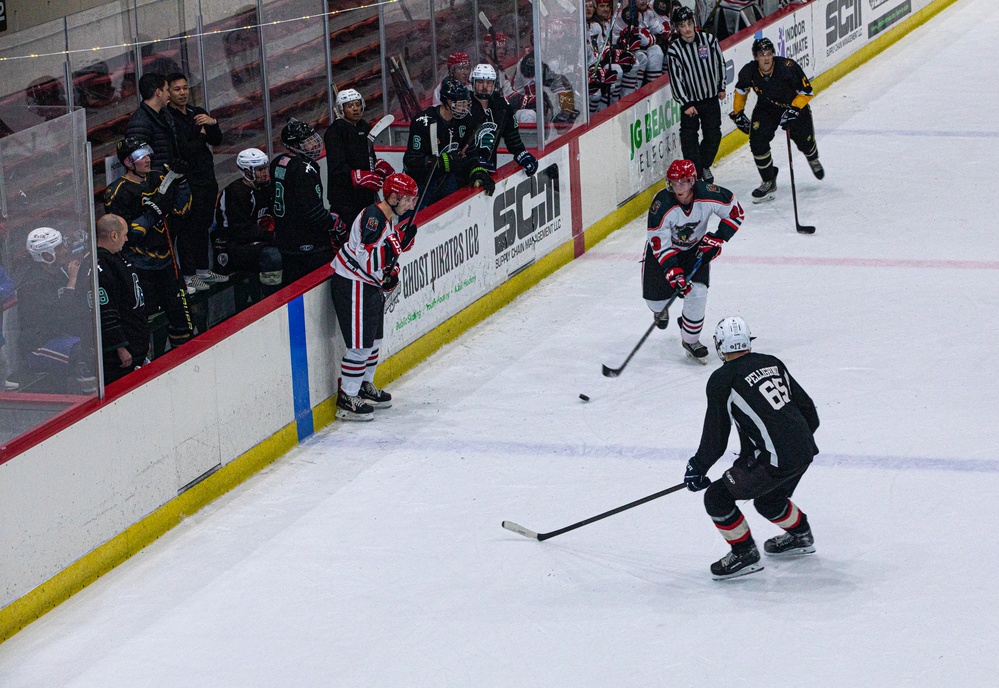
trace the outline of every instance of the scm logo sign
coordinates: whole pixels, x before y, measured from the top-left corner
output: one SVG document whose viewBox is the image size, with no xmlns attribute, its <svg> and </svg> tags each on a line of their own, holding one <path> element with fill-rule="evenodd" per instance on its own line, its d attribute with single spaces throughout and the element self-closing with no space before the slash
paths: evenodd
<svg viewBox="0 0 999 688">
<path fill-rule="evenodd" d="M 539 228 L 549 223 L 560 216 L 560 193 L 558 164 L 553 164 L 495 197 L 493 210 L 495 233 L 495 253 L 498 255 L 516 243 L 530 236 Z"/>
<path fill-rule="evenodd" d="M 826 43 L 827 47 L 848 36 L 862 26 L 862 0 L 832 0 L 826 7 Z"/>
<path fill-rule="evenodd" d="M 7 27 L 6 8 L 6 3 L 4 0 L 0 0 L 0 32 L 6 31 Z"/>
</svg>

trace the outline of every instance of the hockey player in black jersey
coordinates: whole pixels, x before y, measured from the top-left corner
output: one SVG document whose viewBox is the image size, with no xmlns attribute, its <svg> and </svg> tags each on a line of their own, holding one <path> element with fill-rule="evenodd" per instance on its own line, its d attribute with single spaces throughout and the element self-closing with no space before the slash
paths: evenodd
<svg viewBox="0 0 999 688">
<path fill-rule="evenodd" d="M 791 138 L 806 158 L 816 178 L 823 179 L 824 171 L 819 159 L 811 110 L 808 103 L 813 97 L 811 84 L 799 65 L 790 58 L 776 57 L 773 42 L 766 38 L 754 40 L 752 47 L 754 61 L 748 63 L 740 70 L 735 87 L 733 111 L 729 116 L 740 130 L 749 135 L 750 148 L 762 180 L 761 186 L 752 192 L 753 202 L 758 203 L 775 198 L 777 169 L 773 164 L 770 144 L 778 127 L 788 130 Z M 744 111 L 750 88 L 758 95 L 751 121 Z"/>
<path fill-rule="evenodd" d="M 528 176 L 533 176 L 539 167 L 536 158 L 527 150 L 521 139 L 517 122 L 513 115 L 514 109 L 503 96 L 496 91 L 497 71 L 489 64 L 482 63 L 476 66 L 471 73 L 473 92 L 471 111 L 472 126 L 478 132 L 484 123 L 492 123 L 496 125 L 494 133 L 495 140 L 489 151 L 481 156 L 490 172 L 496 170 L 496 148 L 501 139 L 518 164 L 524 169 Z"/>
<path fill-rule="evenodd" d="M 731 551 L 710 567 L 716 581 L 761 571 L 760 556 L 748 525 L 735 500 L 753 500 L 757 511 L 785 532 L 764 542 L 764 551 L 771 556 L 808 554 L 816 551 L 807 516 L 789 499 L 818 451 L 814 438 L 819 419 L 813 402 L 777 357 L 752 352 L 750 329 L 741 317 L 726 317 L 718 323 L 714 336 L 715 348 L 724 365 L 710 376 L 707 385 L 707 406 L 699 448 L 687 465 L 684 480 L 691 492 L 706 489 L 704 500 L 706 510 L 721 534 L 731 547 Z M 727 446 L 733 420 L 740 438 L 740 453 L 732 466 L 713 482 L 705 475 L 723 454 Z"/>
<path fill-rule="evenodd" d="M 226 276 L 240 271 L 257 274 L 261 287 L 259 296 L 255 294 L 250 298 L 254 301 L 269 295 L 278 289 L 283 279 L 281 254 L 274 245 L 273 190 L 270 181 L 269 158 L 263 151 L 249 147 L 238 154 L 236 162 L 243 176 L 225 187 L 219 196 L 215 214 L 215 229 L 212 235 L 216 270 Z"/>
<path fill-rule="evenodd" d="M 353 223 L 347 240 L 332 264 L 331 295 L 346 349 L 341 366 L 342 378 L 337 400 L 337 418 L 344 420 L 368 421 L 373 419 L 373 409 L 391 407 L 391 394 L 377 388 L 373 382 L 383 335 L 385 297 L 399 286 L 399 255 L 413 246 L 417 231 L 416 225 L 410 220 L 400 231 L 395 224 L 415 207 L 418 191 L 417 183 L 410 176 L 396 173 L 386 178 L 382 189 L 384 200 L 366 207 Z"/>
<path fill-rule="evenodd" d="M 467 156 L 467 149 L 472 140 L 473 128 L 470 117 L 471 99 L 468 88 L 453 78 L 444 78 L 441 91 L 442 105 L 429 107 L 413 120 L 410 128 L 407 149 L 404 155 L 404 171 L 416 181 L 422 194 L 428 186 L 422 208 L 444 198 L 460 188 L 471 185 L 470 174 L 478 161 Z"/>
<path fill-rule="evenodd" d="M 119 215 L 107 214 L 98 220 L 96 226 L 100 316 L 104 380 L 105 384 L 115 381 L 143 364 L 149 349 L 149 331 L 143 293 L 138 275 L 121 252 L 128 235 L 128 225 Z"/>
<path fill-rule="evenodd" d="M 290 153 L 277 155 L 271 163 L 270 173 L 274 191 L 273 215 L 275 219 L 274 244 L 282 255 L 283 274 L 282 285 L 288 285 L 330 262 L 345 239 L 347 229 L 337 214 L 325 209 L 321 176 L 316 161 L 323 155 L 323 142 L 311 125 L 292 118 L 281 131 L 281 141 Z"/>
<path fill-rule="evenodd" d="M 338 92 L 335 105 L 342 116 L 334 120 L 326 130 L 324 135 L 327 169 L 327 196 L 331 210 L 337 213 L 345 223 L 350 224 L 363 209 L 378 200 L 378 193 L 385 178 L 395 171 L 387 161 L 377 158 L 372 145 L 367 137 L 372 125 L 363 118 L 365 103 L 360 93 L 354 89 L 345 89 Z"/>
<path fill-rule="evenodd" d="M 119 215 L 129 223 L 128 241 L 124 249 L 126 257 L 139 275 L 147 312 L 151 315 L 161 309 L 165 311 L 168 321 L 168 335 L 171 345 L 175 347 L 189 340 L 194 333 L 187 302 L 188 289 L 181 277 L 174 253 L 169 221 L 171 217 L 182 217 L 188 213 L 191 205 L 191 194 L 186 180 L 174 172 L 150 171 L 152 149 L 142 137 L 128 136 L 117 144 L 117 155 L 127 173 L 110 184 L 105 192 L 104 203 L 106 213 Z"/>
<path fill-rule="evenodd" d="M 648 214 L 648 236 L 643 267 L 643 295 L 660 329 L 665 329 L 668 324 L 668 301 L 675 294 L 683 299 L 682 315 L 679 321 L 683 349 L 688 357 L 706 365 L 708 350 L 699 340 L 705 314 L 711 261 L 720 254 L 724 243 L 732 238 L 743 222 L 744 211 L 732 192 L 727 189 L 698 180 L 696 167 L 691 160 L 674 160 L 667 172 L 667 187 L 655 195 Z M 715 217 L 719 218 L 717 229 L 709 232 L 709 223 Z"/>
</svg>

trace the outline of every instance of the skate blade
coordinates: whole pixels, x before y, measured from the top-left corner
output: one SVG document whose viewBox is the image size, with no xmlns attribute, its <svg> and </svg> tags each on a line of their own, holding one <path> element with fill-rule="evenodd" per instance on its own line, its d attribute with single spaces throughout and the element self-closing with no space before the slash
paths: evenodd
<svg viewBox="0 0 999 688">
<path fill-rule="evenodd" d="M 770 552 L 765 550 L 765 554 L 772 557 L 787 557 L 800 556 L 815 553 L 816 549 L 814 545 L 810 546 L 794 548 L 780 552 Z"/>
<path fill-rule="evenodd" d="M 336 418 L 340 420 L 349 421 L 356 421 L 365 422 L 374 420 L 373 414 L 361 414 L 341 409 L 336 410 Z"/>
<path fill-rule="evenodd" d="M 687 357 L 688 358 L 702 365 L 706 365 L 708 357 L 706 356 L 698 358 L 689 352 L 685 352 Z"/>
<path fill-rule="evenodd" d="M 392 404 L 391 400 L 388 401 L 378 402 L 370 399 L 364 398 L 365 403 L 375 409 L 384 409 L 391 408 Z"/>
<path fill-rule="evenodd" d="M 757 198 L 758 197 L 752 197 L 752 201 L 754 204 L 758 204 L 774 200 L 776 196 L 776 192 L 771 192 L 765 196 Z"/>
<path fill-rule="evenodd" d="M 763 570 L 764 566 L 758 562 L 757 563 L 750 565 L 730 574 L 720 575 L 712 574 L 712 578 L 717 581 L 727 580 L 744 576 Z"/>
</svg>

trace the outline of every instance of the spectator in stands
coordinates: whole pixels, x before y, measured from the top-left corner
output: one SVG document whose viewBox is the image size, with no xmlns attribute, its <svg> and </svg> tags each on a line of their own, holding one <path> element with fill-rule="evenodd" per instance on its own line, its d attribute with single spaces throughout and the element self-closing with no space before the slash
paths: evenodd
<svg viewBox="0 0 999 688">
<path fill-rule="evenodd" d="M 331 211 L 335 212 L 349 225 L 364 208 L 378 201 L 378 193 L 385 178 L 396 170 L 386 161 L 377 158 L 372 144 L 367 137 L 372 125 L 363 118 L 365 103 L 360 93 L 354 89 L 343 89 L 337 93 L 336 107 L 339 117 L 332 122 L 324 134 L 327 168 L 327 195 Z"/>
<path fill-rule="evenodd" d="M 179 161 L 179 148 L 173 119 L 165 109 L 170 101 L 168 82 L 164 74 L 146 73 L 139 79 L 138 88 L 143 101 L 131 117 L 126 126 L 125 137 L 143 137 L 152 149 L 151 169 L 162 172 L 168 167 L 173 167 L 179 172 L 184 172 L 183 163 Z"/>
<path fill-rule="evenodd" d="M 469 79 L 472 67 L 471 60 L 467 53 L 460 51 L 455 51 L 448 56 L 447 65 L 447 75 L 444 79 L 451 78 L 456 80 L 471 91 L 471 85 Z M 442 104 L 441 95 L 441 91 L 442 81 L 434 90 L 432 105 L 436 106 Z"/>
<path fill-rule="evenodd" d="M 149 330 L 140 277 L 122 253 L 122 249 L 128 238 L 128 225 L 122 217 L 112 214 L 105 214 L 96 223 L 100 316 L 103 354 L 102 361 L 105 385 L 119 379 L 143 364 L 149 351 Z"/>
<path fill-rule="evenodd" d="M 274 190 L 274 243 L 281 253 L 283 270 L 283 284 L 287 285 L 330 263 L 346 239 L 349 229 L 336 213 L 329 212 L 324 205 L 323 185 L 317 162 L 323 156 L 323 141 L 310 124 L 292 118 L 281 131 L 281 141 L 289 153 L 277 155 L 271 163 L 271 178 Z"/>
<path fill-rule="evenodd" d="M 186 166 L 186 178 L 190 188 L 192 198 L 190 214 L 174 223 L 180 269 L 187 286 L 199 291 L 207 290 L 210 284 L 225 282 L 228 278 L 210 269 L 210 253 L 209 232 L 213 221 L 219 188 L 215 174 L 213 153 L 209 147 L 222 144 L 223 136 L 218 121 L 203 109 L 190 103 L 190 91 L 186 75 L 176 72 L 168 75 L 169 104 L 167 109 L 173 119 L 180 155 Z"/>
<path fill-rule="evenodd" d="M 90 270 L 81 267 L 85 261 L 89 265 L 89 254 L 77 257 L 68 250 L 61 232 L 51 227 L 40 227 L 29 232 L 26 242 L 26 249 L 32 260 L 19 279 L 17 309 L 19 328 L 19 346 L 22 363 L 32 372 L 45 374 L 48 378 L 45 388 L 56 393 L 91 393 L 97 389 L 93 366 L 92 318 L 87 298 Z"/>
<path fill-rule="evenodd" d="M 215 260 L 218 270 L 229 276 L 236 272 L 256 273 L 261 286 L 260 295 L 264 298 L 279 289 L 282 281 L 282 259 L 279 250 L 273 245 L 275 224 L 272 213 L 273 199 L 268 156 L 257 148 L 248 148 L 238 154 L 236 162 L 243 175 L 223 189 L 216 208 L 215 229 L 212 235 Z M 259 300 L 251 295 L 251 301 Z"/>
<path fill-rule="evenodd" d="M 404 155 L 404 171 L 418 183 L 424 202 L 416 211 L 446 197 L 458 189 L 469 186 L 474 180 L 470 179 L 470 175 L 477 161 L 467 155 L 467 149 L 472 142 L 473 126 L 469 117 L 471 110 L 471 96 L 468 88 L 457 80 L 449 77 L 442 82 L 441 96 L 444 102 L 426 109 L 411 122 L 407 149 Z"/>
<path fill-rule="evenodd" d="M 133 266 L 139 278 L 148 315 L 164 310 L 168 320 L 168 335 L 172 348 L 181 345 L 194 335 L 186 297 L 187 293 L 174 257 L 172 240 L 166 220 L 167 216 L 182 217 L 189 211 L 191 200 L 189 187 L 185 179 L 174 171 L 166 173 L 151 170 L 152 147 L 142 137 L 126 136 L 117 146 L 118 157 L 127 173 L 110 184 L 105 192 L 104 203 L 106 212 L 122 216 L 130 226 L 125 256 Z"/>
<path fill-rule="evenodd" d="M 2 391 L 16 391 L 19 387 L 18 383 L 7 379 L 7 362 L 3 350 L 6 341 L 4 337 L 3 326 L 3 313 L 7 308 L 7 304 L 14 300 L 16 293 L 13 282 L 6 270 L 0 263 L 0 377 L 3 381 L 3 386 Z M 0 258 L 4 255 L 0 250 Z"/>
<path fill-rule="evenodd" d="M 544 100 L 543 115 L 546 122 L 559 123 L 572 123 L 580 114 L 574 107 L 575 95 L 570 81 L 564 76 L 553 71 L 547 63 L 542 63 L 542 93 Z M 515 94 L 510 100 L 515 109 L 515 117 L 519 123 L 536 123 L 537 89 L 536 76 L 535 53 L 533 47 L 518 63 L 512 81 Z M 554 103 L 548 96 L 549 91 L 555 97 Z"/>
</svg>

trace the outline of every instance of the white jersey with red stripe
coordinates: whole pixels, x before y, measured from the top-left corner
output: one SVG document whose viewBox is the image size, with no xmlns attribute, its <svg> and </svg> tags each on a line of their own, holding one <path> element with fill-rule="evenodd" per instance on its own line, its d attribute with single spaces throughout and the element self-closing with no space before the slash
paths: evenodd
<svg viewBox="0 0 999 688">
<path fill-rule="evenodd" d="M 381 287 L 386 274 L 385 269 L 387 261 L 392 264 L 397 256 L 401 254 L 400 238 L 393 222 L 388 219 L 377 202 L 365 208 L 357 217 L 352 225 L 348 239 L 331 264 L 335 273 L 350 279 Z"/>
<path fill-rule="evenodd" d="M 712 231 L 710 225 L 713 218 L 718 218 L 719 222 L 712 234 L 727 242 L 740 227 L 744 217 L 744 211 L 733 193 L 725 188 L 699 181 L 694 185 L 694 199 L 689 206 L 682 206 L 668 187 L 657 193 L 650 207 L 648 218 L 648 241 L 658 262 L 665 267 L 670 267 L 669 263 L 677 254 L 695 247 L 708 232 Z"/>
</svg>

